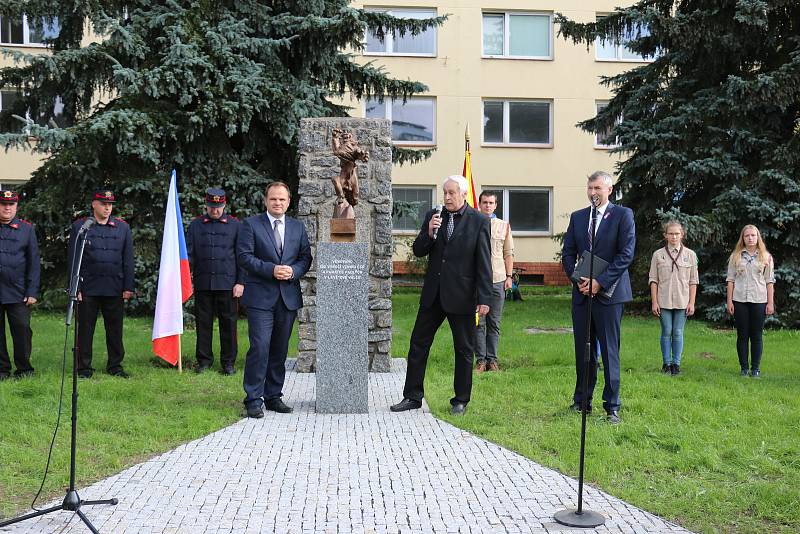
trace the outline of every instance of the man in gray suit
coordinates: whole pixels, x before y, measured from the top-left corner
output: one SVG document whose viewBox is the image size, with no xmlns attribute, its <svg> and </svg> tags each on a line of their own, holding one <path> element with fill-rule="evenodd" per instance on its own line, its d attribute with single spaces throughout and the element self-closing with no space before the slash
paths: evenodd
<svg viewBox="0 0 800 534">
<path fill-rule="evenodd" d="M 244 271 L 244 292 L 241 303 L 247 308 L 250 348 L 247 353 L 244 374 L 245 406 L 248 417 L 263 418 L 262 401 L 265 409 L 288 414 L 293 410 L 281 400 L 289 340 L 297 311 L 303 305 L 299 280 L 309 269 L 312 259 L 310 245 L 304 225 L 299 221 L 285 215 L 290 202 L 290 190 L 284 182 L 272 182 L 267 187 L 265 194 L 266 213 L 247 218 L 240 228 L 237 245 L 237 258 Z"/>
</svg>

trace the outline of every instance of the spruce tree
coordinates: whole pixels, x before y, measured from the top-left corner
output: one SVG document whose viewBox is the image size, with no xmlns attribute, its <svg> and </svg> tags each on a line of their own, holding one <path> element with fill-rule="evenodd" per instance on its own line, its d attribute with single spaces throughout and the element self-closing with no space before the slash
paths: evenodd
<svg viewBox="0 0 800 534">
<path fill-rule="evenodd" d="M 400 19 L 384 14 L 350 8 L 348 1 L 162 0 L 52 2 L 43 0 L 8 0 L 0 4 L 0 16 L 20 18 L 25 13 L 31 26 L 59 21 L 60 33 L 47 41 L 51 54 L 27 54 L 5 50 L 17 63 L 0 71 L 0 87 L 21 91 L 15 106 L 0 115 L 0 123 L 6 132 L 0 139 L 7 147 L 23 147 L 48 157 L 25 186 L 21 212 L 36 224 L 45 264 L 43 286 L 53 291 L 65 285 L 66 234 L 73 219 L 89 211 L 89 193 L 96 188 L 112 188 L 120 199 L 114 212 L 129 221 L 133 230 L 139 283 L 136 304 L 141 310 L 152 308 L 168 178 L 173 167 L 177 172 L 186 222 L 201 210 L 203 193 L 210 184 L 227 190 L 236 216 L 263 210 L 263 189 L 267 181 L 284 180 L 295 189 L 299 120 L 306 117 L 347 115 L 347 108 L 336 103 L 346 94 L 361 98 L 406 98 L 427 88 L 419 82 L 393 79 L 380 66 L 358 63 L 353 53 L 360 51 L 367 26 L 375 29 L 378 36 L 390 31 L 415 34 L 444 21 L 444 17 L 425 20 Z M 58 98 L 64 111 L 56 117 L 53 105 Z M 398 159 L 419 159 L 419 154 L 405 153 Z"/>
<path fill-rule="evenodd" d="M 701 276 L 699 302 L 710 319 L 724 318 L 726 263 L 743 225 L 754 223 L 761 231 L 777 265 L 776 304 L 778 321 L 784 326 L 800 326 L 800 132 L 797 121 L 800 110 L 800 4 L 795 0 L 643 0 L 590 23 L 576 23 L 559 14 L 560 36 L 588 46 L 598 41 L 626 44 L 629 49 L 650 59 L 646 64 L 601 81 L 612 89 L 614 97 L 598 115 L 579 124 L 587 132 L 610 132 L 619 139 L 616 151 L 624 157 L 617 167 L 622 202 L 635 210 L 637 229 L 637 257 L 634 270 L 634 285 L 643 296 L 647 290 L 647 270 L 652 252 L 664 243 L 660 224 L 670 217 L 684 221 L 688 232 L 687 245 L 699 252 Z"/>
</svg>

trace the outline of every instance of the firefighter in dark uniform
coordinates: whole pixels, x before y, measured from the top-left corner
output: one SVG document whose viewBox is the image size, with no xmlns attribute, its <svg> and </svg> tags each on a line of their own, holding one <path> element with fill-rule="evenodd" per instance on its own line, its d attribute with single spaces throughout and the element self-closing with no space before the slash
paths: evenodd
<svg viewBox="0 0 800 534">
<path fill-rule="evenodd" d="M 16 368 L 13 376 L 20 377 L 31 375 L 34 371 L 30 361 L 32 342 L 32 331 L 30 327 L 30 307 L 37 302 L 40 282 L 40 262 L 38 245 L 34 230 L 31 224 L 16 217 L 18 202 L 18 196 L 16 192 L 8 190 L 0 190 L 0 380 L 8 379 L 11 375 L 11 363 L 7 349 L 5 329 L 5 317 L 7 317 L 13 344 L 14 361 Z"/>
<path fill-rule="evenodd" d="M 133 297 L 135 288 L 132 237 L 129 225 L 121 219 L 110 216 L 116 199 L 112 191 L 104 190 L 94 191 L 91 206 L 96 223 L 86 233 L 86 244 L 81 269 L 81 279 L 78 295 L 78 336 L 79 356 L 78 375 L 83 378 L 90 378 L 94 371 L 92 367 L 92 345 L 98 312 L 102 312 L 106 335 L 106 343 L 108 355 L 107 372 L 116 377 L 129 378 L 121 365 L 124 357 L 123 334 L 123 315 L 124 301 Z M 81 227 L 86 222 L 84 218 L 73 222 L 68 254 L 71 273 L 74 253 L 76 249 L 76 238 Z"/>
<path fill-rule="evenodd" d="M 226 202 L 225 192 L 221 189 L 208 188 L 206 195 L 206 214 L 197 217 L 189 224 L 187 240 L 188 255 L 192 268 L 197 336 L 196 341 L 196 371 L 200 374 L 213 366 L 212 340 L 214 317 L 219 319 L 221 372 L 225 375 L 232 375 L 236 372 L 234 366 L 238 351 L 237 332 L 238 299 L 244 293 L 243 272 L 237 264 L 236 253 L 237 235 L 241 222 L 225 212 Z"/>
</svg>

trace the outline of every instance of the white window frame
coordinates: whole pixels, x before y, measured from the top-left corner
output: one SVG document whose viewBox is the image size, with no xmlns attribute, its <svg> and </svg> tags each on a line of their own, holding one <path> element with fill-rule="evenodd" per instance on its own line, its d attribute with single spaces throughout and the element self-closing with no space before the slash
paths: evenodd
<svg viewBox="0 0 800 534">
<path fill-rule="evenodd" d="M 481 117 L 483 117 L 483 107 L 486 102 L 503 102 L 503 142 L 484 141 L 484 125 L 481 126 L 481 142 L 482 146 L 491 147 L 512 147 L 535 148 L 553 148 L 554 144 L 554 132 L 553 128 L 554 116 L 554 104 L 553 100 L 545 99 L 520 99 L 484 98 L 481 103 Z M 546 143 L 526 143 L 510 142 L 510 103 L 545 103 L 549 105 L 548 123 L 548 133 L 549 141 Z"/>
<path fill-rule="evenodd" d="M 435 96 L 411 96 L 406 100 L 431 100 L 433 107 L 433 120 L 432 141 L 398 141 L 392 140 L 392 144 L 400 146 L 418 146 L 431 147 L 437 145 L 437 100 Z M 390 120 L 390 131 L 393 118 L 392 105 L 395 100 L 389 97 L 385 97 L 383 102 L 384 110 L 383 118 Z M 363 104 L 362 115 L 366 118 L 366 100 Z"/>
<path fill-rule="evenodd" d="M 491 191 L 502 195 L 502 205 L 503 213 L 495 213 L 498 217 L 511 224 L 512 236 L 527 237 L 532 237 L 553 236 L 553 187 L 530 186 L 495 186 L 486 184 L 482 186 L 482 191 Z M 548 230 L 516 230 L 509 216 L 510 196 L 514 191 L 528 192 L 543 191 L 548 193 Z"/>
<path fill-rule="evenodd" d="M 391 189 L 403 189 L 426 190 L 430 191 L 431 207 L 435 206 L 437 202 L 437 187 L 430 184 L 404 184 L 400 185 L 393 185 Z M 419 228 L 409 229 L 395 229 L 393 223 L 392 230 L 392 235 L 415 235 L 419 232 Z"/>
<path fill-rule="evenodd" d="M 22 18 L 23 32 L 23 43 L 10 43 L 0 42 L 0 47 L 27 47 L 44 48 L 48 45 L 38 42 L 30 42 L 30 28 L 28 22 L 28 15 L 23 14 Z M 6 25 L 8 17 L 2 16 L 0 18 L 2 23 Z"/>
<path fill-rule="evenodd" d="M 502 11 L 486 10 L 481 13 L 481 31 L 480 35 L 481 43 L 481 57 L 485 59 L 502 59 L 525 60 L 554 60 L 553 17 L 552 12 Z M 549 54 L 546 56 L 528 56 L 510 55 L 509 50 L 510 28 L 510 15 L 535 16 L 547 16 L 549 21 L 548 28 L 548 44 Z M 504 15 L 503 53 L 499 55 L 495 54 L 485 54 L 483 49 L 484 29 L 484 15 Z"/>
<path fill-rule="evenodd" d="M 634 58 L 626 58 L 622 57 L 622 52 L 625 47 L 624 43 L 607 43 L 606 46 L 613 46 L 614 50 L 614 58 L 602 58 L 597 55 L 600 48 L 600 40 L 596 39 L 594 44 L 595 56 L 595 61 L 600 62 L 613 62 L 636 63 L 649 63 L 655 61 L 654 57 L 645 58 L 641 56 Z M 606 13 L 598 13 L 596 16 L 596 20 L 610 15 Z"/>
<path fill-rule="evenodd" d="M 386 50 L 382 52 L 369 52 L 365 49 L 370 29 L 367 28 L 364 35 L 364 50 L 362 54 L 365 56 L 384 56 L 407 57 L 437 57 L 438 47 L 438 34 L 436 26 L 431 26 L 426 31 L 433 31 L 433 53 L 409 53 L 405 52 L 399 53 L 393 51 L 394 43 L 394 37 L 393 32 L 387 32 L 383 42 Z M 371 12 L 377 12 L 386 13 L 399 18 L 408 18 L 403 16 L 403 13 L 412 12 L 425 12 L 430 11 L 432 19 L 438 15 L 436 8 L 413 8 L 409 7 L 387 8 L 377 8 L 365 7 L 364 9 Z"/>
<path fill-rule="evenodd" d="M 594 133 L 594 148 L 602 150 L 609 150 L 620 146 L 618 137 L 615 136 L 615 140 L 614 144 L 605 144 L 601 143 L 598 137 L 598 133 Z M 595 102 L 595 116 L 599 113 L 601 107 L 607 107 L 610 101 L 604 100 L 599 100 Z M 615 122 L 615 125 L 617 125 L 623 120 L 620 116 Z"/>
</svg>

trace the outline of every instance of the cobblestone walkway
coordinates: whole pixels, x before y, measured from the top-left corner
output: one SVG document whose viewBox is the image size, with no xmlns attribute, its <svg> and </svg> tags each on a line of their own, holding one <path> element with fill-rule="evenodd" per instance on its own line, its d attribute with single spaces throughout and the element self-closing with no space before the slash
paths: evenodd
<svg viewBox="0 0 800 534">
<path fill-rule="evenodd" d="M 400 399 L 406 360 L 395 360 L 392 373 L 370 375 L 370 414 L 358 415 L 317 415 L 314 411 L 314 375 L 288 372 L 284 399 L 296 410 L 290 416 L 270 412 L 261 420 L 243 419 L 236 424 L 133 467 L 79 491 L 81 499 L 119 498 L 118 506 L 88 506 L 81 509 L 103 534 L 130 533 L 436 533 L 552 533 L 587 532 L 564 527 L 552 521 L 554 511 L 575 506 L 577 482 L 433 417 L 427 409 L 392 415 L 387 407 Z M 639 533 L 688 532 L 679 527 L 591 487 L 585 490 L 585 507 L 605 514 L 605 526 L 592 532 Z M 89 529 L 71 512 L 57 512 L 0 531 L 17 533 L 84 533 Z M 473 459 L 494 457 L 491 467 Z"/>
</svg>

